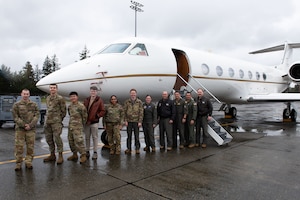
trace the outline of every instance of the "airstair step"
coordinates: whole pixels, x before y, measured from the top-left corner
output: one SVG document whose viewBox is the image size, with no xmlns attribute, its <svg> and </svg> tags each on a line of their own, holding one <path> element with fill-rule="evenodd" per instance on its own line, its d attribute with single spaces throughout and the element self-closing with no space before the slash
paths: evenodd
<svg viewBox="0 0 300 200">
<path fill-rule="evenodd" d="M 214 127 L 211 128 L 215 131 L 215 132 L 219 134 L 221 129 L 221 127 L 214 126 Z"/>
<path fill-rule="evenodd" d="M 225 144 L 231 142 L 232 139 L 231 138 L 227 138 L 223 140 L 225 141 L 223 143 Z"/>
<path fill-rule="evenodd" d="M 218 134 L 220 135 L 219 136 L 224 140 L 226 139 L 226 137 L 227 133 L 222 132 Z"/>
<path fill-rule="evenodd" d="M 231 142 L 232 138 L 232 136 L 219 124 L 216 120 L 212 118 L 213 119 L 208 122 L 209 125 L 208 130 L 208 132 L 213 139 L 220 145 L 223 145 L 227 143 Z"/>
<path fill-rule="evenodd" d="M 208 125 L 212 127 L 215 126 L 215 121 L 211 120 L 209 122 L 208 120 Z"/>
</svg>

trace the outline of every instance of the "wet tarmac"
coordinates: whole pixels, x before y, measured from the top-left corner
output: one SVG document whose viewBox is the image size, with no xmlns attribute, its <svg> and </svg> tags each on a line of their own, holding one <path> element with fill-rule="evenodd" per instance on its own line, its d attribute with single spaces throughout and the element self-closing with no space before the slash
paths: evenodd
<svg viewBox="0 0 300 200">
<path fill-rule="evenodd" d="M 35 158 L 33 162 L 33 170 L 29 170 L 24 167 L 18 172 L 14 172 L 14 135 L 13 124 L 5 124 L 0 131 L 0 172 L 1 176 L 0 199 L 134 199 L 299 199 L 300 191 L 300 155 L 300 145 L 299 123 L 282 123 L 282 111 L 285 106 L 281 103 L 271 105 L 257 105 L 237 106 L 238 112 L 237 120 L 224 120 L 222 112 L 214 112 L 214 117 L 230 131 L 234 139 L 228 146 L 219 146 L 211 140 L 206 149 L 198 148 L 188 148 L 169 151 L 159 151 L 158 146 L 158 130 L 156 130 L 156 137 L 157 151 L 149 153 L 143 151 L 139 154 L 125 155 L 126 143 L 126 132 L 122 130 L 122 155 L 109 155 L 108 149 L 104 148 L 99 140 L 98 157 L 96 161 L 90 160 L 84 164 L 77 162 L 67 161 L 66 158 L 71 155 L 67 140 L 67 128 L 64 128 L 62 136 L 64 143 L 64 162 L 61 166 L 54 163 L 42 163 L 49 152 L 44 136 L 42 127 L 38 128 L 35 146 Z M 145 146 L 142 131 L 140 137 L 143 147 Z M 67 118 L 63 123 L 67 125 Z M 99 129 L 99 134 L 103 131 Z"/>
</svg>

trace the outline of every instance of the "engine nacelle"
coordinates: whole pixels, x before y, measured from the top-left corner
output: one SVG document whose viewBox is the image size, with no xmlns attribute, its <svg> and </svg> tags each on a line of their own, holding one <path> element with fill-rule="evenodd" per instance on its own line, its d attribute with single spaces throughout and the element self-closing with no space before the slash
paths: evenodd
<svg viewBox="0 0 300 200">
<path fill-rule="evenodd" d="M 299 61 L 294 63 L 290 66 L 288 73 L 288 75 L 293 81 L 297 82 L 300 82 L 300 63 Z"/>
</svg>

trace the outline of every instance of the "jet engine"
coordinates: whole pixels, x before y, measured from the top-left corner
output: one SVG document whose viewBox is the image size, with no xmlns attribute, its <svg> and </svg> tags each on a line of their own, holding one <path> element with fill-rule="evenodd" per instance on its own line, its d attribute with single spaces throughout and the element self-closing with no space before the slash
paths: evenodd
<svg viewBox="0 0 300 200">
<path fill-rule="evenodd" d="M 300 82 L 300 63 L 299 61 L 294 63 L 290 66 L 288 73 L 288 75 L 293 81 L 297 82 Z"/>
</svg>

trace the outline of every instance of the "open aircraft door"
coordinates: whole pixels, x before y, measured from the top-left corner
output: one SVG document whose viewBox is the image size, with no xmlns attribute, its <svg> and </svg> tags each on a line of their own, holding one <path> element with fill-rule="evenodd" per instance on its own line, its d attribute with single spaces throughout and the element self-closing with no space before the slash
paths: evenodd
<svg viewBox="0 0 300 200">
<path fill-rule="evenodd" d="M 172 49 L 173 52 L 175 56 L 177 64 L 177 75 L 175 83 L 173 87 L 174 90 L 184 92 L 182 90 L 183 86 L 185 89 L 189 80 L 190 67 L 189 63 L 188 58 L 185 52 L 181 50 L 176 49 Z M 177 76 L 180 75 L 181 77 Z M 184 80 L 184 81 L 182 80 L 183 78 Z"/>
</svg>

